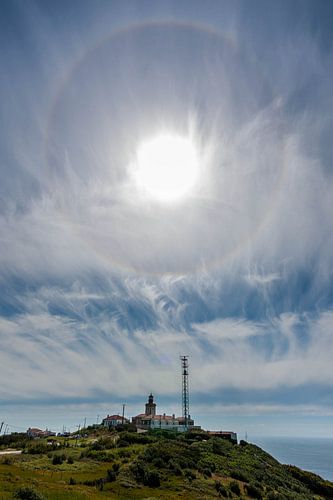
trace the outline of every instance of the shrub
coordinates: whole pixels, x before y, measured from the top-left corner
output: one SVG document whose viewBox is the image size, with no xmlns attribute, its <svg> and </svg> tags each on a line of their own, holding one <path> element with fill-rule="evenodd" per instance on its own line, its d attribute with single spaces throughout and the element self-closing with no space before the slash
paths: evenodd
<svg viewBox="0 0 333 500">
<path fill-rule="evenodd" d="M 211 469 L 209 468 L 204 468 L 203 467 L 202 472 L 205 477 L 211 477 L 212 475 Z"/>
<path fill-rule="evenodd" d="M 229 495 L 227 490 L 218 479 L 217 481 L 216 479 L 215 484 L 215 488 L 220 497 L 222 496 L 224 497 L 228 497 Z"/>
<path fill-rule="evenodd" d="M 131 457 L 131 452 L 130 450 L 120 449 L 118 453 L 118 457 L 124 458 L 128 458 Z"/>
<path fill-rule="evenodd" d="M 175 475 L 180 476 L 182 475 L 182 470 L 177 460 L 171 459 L 170 459 L 168 463 L 168 467 L 171 471 L 172 470 Z"/>
<path fill-rule="evenodd" d="M 211 472 L 214 472 L 216 469 L 216 464 L 213 459 L 207 458 L 202 458 L 197 464 L 198 471 L 199 470 L 203 472 L 206 469 L 210 469 Z"/>
<path fill-rule="evenodd" d="M 143 451 L 142 456 L 145 462 L 151 462 L 159 457 L 166 465 L 170 459 L 176 459 L 181 468 L 195 468 L 200 458 L 200 451 L 190 446 L 186 443 L 181 443 L 173 441 L 162 440 L 157 443 L 154 443 Z"/>
<path fill-rule="evenodd" d="M 185 434 L 185 438 L 197 441 L 201 441 L 209 439 L 209 434 L 206 432 L 201 430 L 197 431 L 195 430 L 191 430 L 191 431 Z"/>
<path fill-rule="evenodd" d="M 189 481 L 193 481 L 191 480 L 196 479 L 196 475 L 195 474 L 192 470 L 188 469 L 185 469 L 183 472 L 185 478 L 189 480 Z"/>
<path fill-rule="evenodd" d="M 0 436 L 0 448 L 6 448 L 10 447 L 15 448 L 24 448 L 28 443 L 32 441 L 32 438 L 28 437 L 26 433 L 10 433 L 12 434 L 8 434 Z"/>
<path fill-rule="evenodd" d="M 244 482 L 249 482 L 249 479 L 247 475 L 243 472 L 235 469 L 230 471 L 230 477 L 232 477 L 234 479 Z"/>
<path fill-rule="evenodd" d="M 118 472 L 120 468 L 120 464 L 117 462 L 116 462 L 112 464 L 112 470 L 116 473 Z"/>
<path fill-rule="evenodd" d="M 156 437 L 160 439 L 173 440 L 179 439 L 180 435 L 180 433 L 176 431 L 160 429 L 149 430 L 149 434 L 140 434 L 141 436 L 145 436 L 154 441 Z M 183 439 L 184 437 L 185 436 L 181 436 Z"/>
<path fill-rule="evenodd" d="M 55 465 L 61 465 L 63 460 L 62 461 L 62 457 L 59 455 L 54 455 L 52 460 L 52 464 Z"/>
<path fill-rule="evenodd" d="M 119 446 L 117 447 L 123 448 L 127 447 L 131 444 L 126 440 L 122 439 L 120 439 L 117 444 Z"/>
<path fill-rule="evenodd" d="M 223 485 L 220 489 L 219 494 L 220 496 L 228 498 L 229 496 L 229 494 L 227 490 Z"/>
<path fill-rule="evenodd" d="M 160 476 L 158 472 L 154 470 L 150 470 L 148 469 L 145 474 L 144 483 L 146 485 L 150 487 L 159 487 L 160 485 Z"/>
<path fill-rule="evenodd" d="M 158 468 L 162 468 L 165 467 L 166 464 L 165 463 L 161 458 L 162 457 L 158 457 L 154 459 L 153 458 L 152 463 L 153 465 Z"/>
<path fill-rule="evenodd" d="M 109 437 L 102 437 L 95 442 L 90 445 L 88 449 L 98 451 L 115 448 L 115 446 L 113 438 Z"/>
<path fill-rule="evenodd" d="M 81 484 L 88 486 L 96 486 L 96 480 L 86 480 Z"/>
<path fill-rule="evenodd" d="M 245 485 L 245 490 L 249 497 L 254 498 L 260 500 L 262 499 L 262 495 L 261 492 L 258 487 L 253 484 L 250 483 L 250 484 Z"/>
<path fill-rule="evenodd" d="M 134 477 L 138 482 L 143 482 L 144 480 L 146 469 L 147 468 L 145 464 L 141 461 L 139 460 L 130 465 L 130 470 Z"/>
<path fill-rule="evenodd" d="M 89 447 L 90 450 L 96 451 L 100 451 L 104 449 L 104 448 L 100 442 L 94 442 L 96 443 L 92 443 Z"/>
<path fill-rule="evenodd" d="M 37 442 L 29 444 L 29 445 L 25 447 L 24 453 L 31 454 L 45 454 L 50 451 L 50 446 L 43 442 Z"/>
<path fill-rule="evenodd" d="M 225 455 L 225 452 L 222 440 L 216 440 L 218 439 L 214 440 L 213 439 L 212 446 L 212 451 L 214 454 L 223 455 L 221 456 Z"/>
<path fill-rule="evenodd" d="M 96 480 L 96 487 L 101 491 L 105 490 L 104 489 L 104 485 L 105 481 L 103 478 L 101 479 Z"/>
<path fill-rule="evenodd" d="M 176 476 L 182 476 L 182 470 L 180 466 L 175 466 L 173 470 L 173 471 Z"/>
<path fill-rule="evenodd" d="M 320 495 L 329 497 L 333 496 L 333 487 L 331 483 L 322 479 L 321 477 L 313 473 L 306 471 L 300 469 L 295 466 L 287 465 L 289 466 L 284 466 L 289 473 L 296 479 L 301 482 L 305 485 L 313 492 Z"/>
<path fill-rule="evenodd" d="M 107 472 L 106 478 L 106 482 L 112 482 L 116 481 L 116 472 L 114 470 L 110 469 L 108 469 Z"/>
<path fill-rule="evenodd" d="M 281 495 L 279 493 L 272 491 L 268 493 L 266 497 L 267 500 L 279 500 L 281 499 Z"/>
<path fill-rule="evenodd" d="M 155 441 L 155 439 L 151 436 L 146 434 L 142 434 L 134 432 L 123 432 L 121 435 L 121 440 L 125 440 L 127 443 L 132 444 L 147 444 Z"/>
<path fill-rule="evenodd" d="M 122 432 L 137 433 L 137 429 L 135 425 L 130 423 L 128 424 L 124 423 L 126 424 L 120 424 L 115 427 L 116 431 L 118 432 Z"/>
<path fill-rule="evenodd" d="M 74 460 L 72 456 L 69 456 L 67 459 L 67 463 L 69 464 L 73 464 L 74 462 Z"/>
<path fill-rule="evenodd" d="M 152 487 L 156 487 L 160 486 L 160 475 L 155 469 L 149 468 L 143 461 L 139 460 L 130 465 L 130 470 L 133 475 L 137 481 L 142 483 L 145 485 Z"/>
<path fill-rule="evenodd" d="M 20 487 L 19 489 L 15 491 L 13 496 L 17 499 L 28 500 L 43 500 L 44 498 L 43 496 L 32 488 L 30 487 Z"/>
<path fill-rule="evenodd" d="M 240 488 L 239 484 L 235 481 L 232 481 L 229 486 L 231 491 L 237 495 L 239 496 L 240 494 Z"/>
<path fill-rule="evenodd" d="M 203 442 L 202 445 L 207 451 L 210 451 L 215 454 L 222 456 L 227 456 L 231 453 L 233 448 L 233 444 L 228 440 L 222 438 L 216 437 L 212 438 L 210 438 L 207 442 Z"/>
<path fill-rule="evenodd" d="M 103 490 L 104 486 L 105 481 L 106 482 L 105 478 L 97 478 L 99 479 L 87 480 L 82 483 L 83 484 L 87 486 L 94 486 L 101 490 Z"/>
<path fill-rule="evenodd" d="M 75 485 L 76 484 L 76 480 L 75 479 L 71 477 L 69 480 L 69 485 Z"/>
<path fill-rule="evenodd" d="M 114 457 L 114 455 L 113 454 L 106 451 L 97 451 L 92 450 L 88 451 L 85 451 L 81 453 L 80 457 L 83 458 L 89 458 L 93 459 L 97 461 L 105 462 L 109 462 L 113 461 Z"/>
</svg>

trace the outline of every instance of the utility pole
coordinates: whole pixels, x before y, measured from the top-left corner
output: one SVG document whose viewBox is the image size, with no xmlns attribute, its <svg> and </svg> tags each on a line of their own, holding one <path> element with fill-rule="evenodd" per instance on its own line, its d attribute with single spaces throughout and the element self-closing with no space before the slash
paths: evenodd
<svg viewBox="0 0 333 500">
<path fill-rule="evenodd" d="M 78 439 L 81 426 L 79 423 L 78 428 L 78 429 L 76 437 L 75 446 L 77 446 Z"/>
<path fill-rule="evenodd" d="M 126 404 L 123 404 L 122 407 L 122 425 L 124 425 L 124 418 L 125 408 Z"/>
<path fill-rule="evenodd" d="M 99 414 L 97 416 L 96 423 L 98 426 L 98 423 L 100 415 Z"/>
<path fill-rule="evenodd" d="M 181 361 L 182 375 L 182 411 L 184 420 L 184 424 L 185 430 L 188 430 L 189 414 L 189 395 L 188 372 L 188 367 L 189 365 L 188 360 L 188 356 L 180 356 Z"/>
<path fill-rule="evenodd" d="M 84 430 L 86 427 L 86 423 L 87 419 L 85 416 L 84 423 Z"/>
</svg>

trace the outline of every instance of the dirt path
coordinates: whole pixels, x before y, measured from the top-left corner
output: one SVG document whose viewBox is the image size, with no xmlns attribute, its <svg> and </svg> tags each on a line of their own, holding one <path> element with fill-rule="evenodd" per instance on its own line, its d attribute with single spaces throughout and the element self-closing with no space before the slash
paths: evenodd
<svg viewBox="0 0 333 500">
<path fill-rule="evenodd" d="M 17 454 L 21 454 L 22 452 L 22 450 L 17 450 L 7 449 L 9 450 L 0 451 L 0 456 L 2 455 Z"/>
</svg>

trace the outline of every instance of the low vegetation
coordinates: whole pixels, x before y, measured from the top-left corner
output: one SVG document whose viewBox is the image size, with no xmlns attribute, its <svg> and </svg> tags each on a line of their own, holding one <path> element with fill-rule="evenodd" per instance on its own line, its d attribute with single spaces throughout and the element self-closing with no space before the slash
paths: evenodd
<svg viewBox="0 0 333 500">
<path fill-rule="evenodd" d="M 73 500 L 112 498 L 123 499 L 207 499 L 211 498 L 298 499 L 333 498 L 333 483 L 324 480 L 318 476 L 291 466 L 283 465 L 257 446 L 243 442 L 237 445 L 219 438 L 211 438 L 204 432 L 181 434 L 161 431 L 147 434 L 138 434 L 130 428 L 110 432 L 103 429 L 93 429 L 73 438 L 60 438 L 32 440 L 22 434 L 0 437 L 0 448 L 20 448 L 24 452 L 20 455 L 5 455 L 0 458 L 0 499 Z"/>
</svg>

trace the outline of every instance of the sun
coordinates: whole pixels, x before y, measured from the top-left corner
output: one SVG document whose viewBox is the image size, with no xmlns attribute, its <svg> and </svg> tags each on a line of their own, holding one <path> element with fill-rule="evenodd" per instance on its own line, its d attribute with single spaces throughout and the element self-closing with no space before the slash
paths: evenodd
<svg viewBox="0 0 333 500">
<path fill-rule="evenodd" d="M 185 137 L 169 134 L 162 134 L 156 136 L 140 145 L 137 150 L 135 170 L 135 179 L 138 186 L 143 193 L 151 198 L 161 202 L 169 202 L 182 200 L 191 193 L 198 179 L 199 169 L 197 151 L 192 141 Z"/>
</svg>

